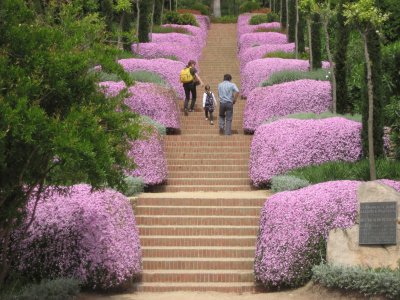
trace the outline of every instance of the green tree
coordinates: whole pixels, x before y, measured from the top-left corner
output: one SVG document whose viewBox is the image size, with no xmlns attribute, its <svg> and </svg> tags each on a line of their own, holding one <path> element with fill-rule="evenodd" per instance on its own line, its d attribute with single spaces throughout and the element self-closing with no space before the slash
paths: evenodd
<svg viewBox="0 0 400 300">
<path fill-rule="evenodd" d="M 155 6 L 153 18 L 153 21 L 155 25 L 161 25 L 162 23 L 162 18 L 164 7 L 164 1 L 162 0 L 155 0 Z"/>
<path fill-rule="evenodd" d="M 122 97 L 107 99 L 99 87 L 96 73 L 92 69 L 97 65 L 101 65 L 105 71 L 111 71 L 119 74 L 125 78 L 129 78 L 120 65 L 114 61 L 116 50 L 106 44 L 105 25 L 96 13 L 82 17 L 82 9 L 72 2 L 59 6 L 56 10 L 48 9 L 45 17 L 37 18 L 23 0 L 2 0 L 0 4 L 0 172 L 0 285 L 4 282 L 8 269 L 7 253 L 11 232 L 24 218 L 25 206 L 29 198 L 37 200 L 48 193 L 51 187 L 62 190 L 64 186 L 85 182 L 97 189 L 108 186 L 120 189 L 124 188 L 124 170 L 135 167 L 127 155 L 130 140 L 137 138 L 140 130 L 136 116 L 123 104 Z"/>
<path fill-rule="evenodd" d="M 383 144 L 382 139 L 383 131 L 380 113 L 381 111 L 380 86 L 379 81 L 381 76 L 380 72 L 381 68 L 380 63 L 380 43 L 377 31 L 388 18 L 388 14 L 383 14 L 378 8 L 374 6 L 374 0 L 358 0 L 357 2 L 343 5 L 345 9 L 344 14 L 346 18 L 346 24 L 351 24 L 357 27 L 363 39 L 364 45 L 364 53 L 366 65 L 367 97 L 368 101 L 368 105 L 364 105 L 369 109 L 363 111 L 363 131 L 367 130 L 367 134 L 362 135 L 368 144 L 367 152 L 369 160 L 370 166 L 370 180 L 376 180 L 375 154 L 380 155 L 383 150 Z"/>
</svg>

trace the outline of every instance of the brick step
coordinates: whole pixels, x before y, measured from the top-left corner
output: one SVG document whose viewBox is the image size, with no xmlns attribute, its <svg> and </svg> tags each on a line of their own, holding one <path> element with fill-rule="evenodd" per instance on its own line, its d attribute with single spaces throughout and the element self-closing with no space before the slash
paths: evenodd
<svg viewBox="0 0 400 300">
<path fill-rule="evenodd" d="M 231 206 L 229 207 L 245 206 L 249 207 L 252 206 L 261 208 L 266 200 L 267 196 L 260 198 L 239 198 L 235 199 L 229 198 L 196 198 L 196 196 L 193 198 L 167 198 L 162 197 L 158 198 L 150 196 L 150 194 L 145 194 L 149 196 L 145 198 L 141 196 L 137 201 L 137 205 L 148 206 L 184 206 L 188 207 L 193 206 Z"/>
<path fill-rule="evenodd" d="M 251 142 L 243 140 L 244 141 L 231 140 L 229 139 L 233 136 L 217 136 L 221 138 L 221 140 L 207 141 L 201 141 L 194 139 L 197 137 L 194 135 L 192 135 L 192 140 L 186 141 L 182 141 L 166 140 L 164 144 L 167 148 L 173 147 L 178 148 L 178 149 L 182 147 L 188 148 L 189 147 L 197 148 L 208 147 L 213 147 L 217 148 L 221 147 L 238 147 L 236 148 L 247 147 L 249 150 Z"/>
<path fill-rule="evenodd" d="M 155 282 L 149 283 L 142 283 L 137 286 L 136 289 L 137 292 L 172 292 L 176 291 L 209 292 L 232 293 L 247 293 L 262 292 L 261 288 L 257 286 L 251 282 L 217 282 L 218 283 L 210 282 L 205 283 L 201 282 L 197 283 L 197 282 L 186 283 L 178 282 L 159 283 Z"/>
<path fill-rule="evenodd" d="M 178 147 L 168 146 L 164 148 L 167 154 L 172 153 L 186 153 L 190 152 L 191 153 L 246 153 L 250 156 L 250 147 L 246 146 L 234 147 L 236 146 L 224 146 L 220 147 L 210 146 L 198 147 L 190 146 Z"/>
<path fill-rule="evenodd" d="M 210 158 L 212 159 L 204 158 L 198 158 L 194 159 L 169 159 L 167 160 L 167 164 L 168 166 L 177 165 L 188 165 L 195 166 L 207 164 L 224 165 L 234 165 L 238 164 L 241 165 L 245 165 L 248 163 L 249 159 L 218 159 Z"/>
<path fill-rule="evenodd" d="M 166 184 L 169 185 L 173 186 L 180 185 L 178 186 L 186 185 L 193 186 L 198 185 L 205 186 L 203 185 L 214 186 L 222 185 L 229 186 L 244 185 L 248 184 L 249 185 L 251 184 L 250 179 L 246 176 L 247 177 L 237 178 L 217 178 L 219 179 L 213 178 L 175 178 L 167 179 L 167 180 Z M 195 159 L 197 160 L 201 160 L 202 161 L 207 159 Z"/>
<path fill-rule="evenodd" d="M 138 224 L 139 231 L 141 236 L 167 235 L 174 236 L 178 235 L 183 237 L 186 236 L 191 236 L 196 235 L 200 236 L 209 235 L 213 236 L 217 235 L 222 236 L 246 236 L 251 235 L 255 236 L 258 232 L 259 227 L 257 226 L 196 226 L 174 226 L 176 225 L 168 226 L 158 226 L 142 225 Z"/>
<path fill-rule="evenodd" d="M 246 142 L 250 143 L 252 138 L 253 137 L 249 135 L 245 135 L 233 134 L 229 137 L 217 135 L 218 136 L 211 136 L 207 134 L 198 134 L 194 136 L 188 135 L 167 135 L 164 139 L 166 143 L 172 141 L 176 142 L 181 141 L 200 141 L 211 142 L 209 141 L 216 142 L 225 142 L 229 139 L 230 142 Z"/>
<path fill-rule="evenodd" d="M 205 153 L 197 152 L 199 153 L 183 152 L 167 152 L 166 155 L 167 159 L 210 159 L 208 158 L 217 159 L 249 159 L 249 157 L 250 153 L 228 153 L 230 152 L 223 153 L 211 152 Z"/>
<path fill-rule="evenodd" d="M 168 171 L 170 172 L 179 171 L 198 172 L 202 171 L 207 172 L 232 172 L 239 171 L 248 172 L 248 166 L 246 161 L 246 164 L 236 165 L 181 165 L 177 164 L 173 165 L 168 165 Z"/>
<path fill-rule="evenodd" d="M 238 206 L 234 207 L 226 206 L 183 206 L 150 206 L 138 205 L 135 209 L 135 215 L 140 216 L 144 215 L 146 216 L 153 215 L 162 216 L 160 215 L 169 216 L 173 215 L 175 217 L 184 216 L 188 217 L 189 216 L 193 218 L 200 216 L 206 217 L 215 216 L 221 217 L 224 216 L 233 216 L 239 218 L 239 216 L 252 216 L 259 217 L 260 211 L 259 207 L 249 206 Z"/>
<path fill-rule="evenodd" d="M 219 134 L 219 130 L 218 127 L 214 127 L 214 129 L 209 131 L 200 129 L 196 129 L 188 131 L 189 130 L 183 131 L 181 131 L 181 135 L 179 136 L 193 136 L 204 135 L 204 133 L 206 133 L 210 136 L 223 136 L 223 134 Z M 244 133 L 243 129 L 233 129 L 235 128 L 231 129 L 236 131 L 232 131 L 232 135 L 231 136 L 241 135 L 245 134 Z"/>
<path fill-rule="evenodd" d="M 143 270 L 142 275 L 142 280 L 145 282 L 215 282 L 254 282 L 254 273 L 250 270 L 236 270 L 233 273 L 232 270 L 157 270 L 151 271 L 147 270 Z"/>
<path fill-rule="evenodd" d="M 219 172 L 212 170 L 215 172 L 191 172 L 183 171 L 185 172 L 179 171 L 171 171 L 167 174 L 169 179 L 182 178 L 235 178 L 248 178 L 248 172 L 246 171 L 234 172 Z"/>
<path fill-rule="evenodd" d="M 187 270 L 203 270 L 214 269 L 237 270 L 252 270 L 254 263 L 254 258 L 179 258 L 161 257 L 159 258 L 143 258 L 143 269 L 146 270 L 169 269 L 170 270 L 178 269 Z"/>
<path fill-rule="evenodd" d="M 208 226 L 212 225 L 221 226 L 241 226 L 239 225 L 251 226 L 251 225 L 255 226 L 259 224 L 259 215 L 245 216 L 204 216 L 188 215 L 184 216 L 178 215 L 140 215 L 136 214 L 136 218 L 137 224 L 146 225 L 188 225 L 192 226 L 203 225 Z M 260 210 L 258 207 L 257 209 L 259 212 Z"/>
<path fill-rule="evenodd" d="M 178 236 L 145 236 L 141 237 L 141 245 L 144 246 L 187 246 L 185 247 L 192 246 L 204 247 L 211 246 L 232 246 L 234 247 L 239 246 L 254 247 L 256 240 L 256 235 L 252 236 L 240 236 L 236 237 L 226 236 L 184 236 L 186 237 Z M 138 224 L 143 224 L 142 222 L 138 221 Z M 231 259 L 227 260 L 231 262 Z"/>
<path fill-rule="evenodd" d="M 225 185 L 213 186 L 203 185 L 205 186 L 197 185 L 190 186 L 188 185 L 179 185 L 173 186 L 167 185 L 164 185 L 160 186 L 151 187 L 152 192 L 197 192 L 201 191 L 206 192 L 214 192 L 227 191 L 231 192 L 238 191 L 250 191 L 257 190 L 257 188 L 250 185 L 240 185 L 236 186 L 232 185 Z"/>
</svg>

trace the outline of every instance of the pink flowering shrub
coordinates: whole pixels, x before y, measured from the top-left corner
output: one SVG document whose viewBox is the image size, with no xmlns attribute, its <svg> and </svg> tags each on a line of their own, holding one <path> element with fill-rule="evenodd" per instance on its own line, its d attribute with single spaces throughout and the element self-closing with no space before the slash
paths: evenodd
<svg viewBox="0 0 400 300">
<path fill-rule="evenodd" d="M 204 15 L 195 15 L 195 17 L 198 23 L 200 28 L 204 31 L 208 30 L 210 27 L 211 22 L 209 17 Z"/>
<path fill-rule="evenodd" d="M 120 193 L 109 189 L 92 193 L 90 186 L 82 184 L 73 186 L 69 195 L 60 195 L 55 192 L 46 200 L 40 200 L 35 213 L 35 218 L 27 233 L 19 243 L 15 243 L 13 251 L 17 269 L 28 277 L 37 280 L 45 278 L 72 277 L 79 279 L 85 286 L 95 289 L 108 289 L 117 287 L 128 282 L 142 271 L 140 242 L 134 216 L 131 205 L 128 199 Z M 28 218 L 32 212 L 34 205 L 33 198 L 28 204 Z M 20 233 L 17 229 L 15 235 L 17 239 Z"/>
<path fill-rule="evenodd" d="M 338 117 L 324 119 L 316 120 L 283 119 L 267 124 L 263 124 L 258 127 L 252 140 L 249 167 L 249 175 L 254 185 L 258 186 L 269 182 L 273 176 L 282 174 L 293 169 L 306 166 L 319 164 L 330 161 L 356 161 L 360 158 L 362 153 L 361 140 L 361 123 Z"/>
<path fill-rule="evenodd" d="M 180 71 L 186 66 L 183 62 L 166 59 L 162 58 L 156 59 L 138 59 L 133 58 L 129 59 L 123 59 L 119 60 L 119 62 L 127 72 L 132 72 L 142 70 L 156 73 L 160 75 L 178 95 L 180 99 L 184 99 L 184 91 L 181 83 L 179 77 Z"/>
<path fill-rule="evenodd" d="M 247 98 L 243 121 L 243 128 L 248 132 L 254 132 L 259 125 L 269 118 L 288 115 L 293 113 L 306 112 L 321 113 L 327 111 L 331 105 L 332 99 L 330 82 L 305 79 L 306 80 L 300 80 L 278 84 L 268 87 L 258 87 L 252 90 Z"/>
<path fill-rule="evenodd" d="M 240 37 L 238 47 L 239 45 L 239 53 L 243 51 L 248 48 L 258 45 L 258 46 L 266 44 L 286 44 L 288 43 L 286 35 L 281 33 L 275 32 L 257 32 L 255 33 L 248 33 L 244 34 Z"/>
<path fill-rule="evenodd" d="M 260 228 L 256 245 L 255 263 L 254 268 L 256 279 L 266 286 L 270 287 L 289 286 L 298 286 L 307 282 L 311 276 L 311 268 L 320 262 L 325 253 L 321 247 L 321 243 L 324 243 L 330 230 L 337 228 L 348 228 L 355 224 L 358 204 L 357 197 L 357 190 L 361 182 L 355 181 L 332 181 L 310 186 L 299 190 L 278 193 L 270 197 L 265 203 L 261 211 Z M 400 182 L 385 180 L 380 181 L 400 191 Z"/>
<path fill-rule="evenodd" d="M 205 46 L 207 37 L 207 29 L 203 30 L 203 28 L 195 26 L 189 25 L 168 24 L 167 24 L 164 24 L 163 27 L 180 28 L 186 29 L 189 32 L 194 36 L 197 41 L 198 45 L 202 48 Z"/>
<path fill-rule="evenodd" d="M 198 61 L 200 56 L 199 52 L 195 45 L 185 45 L 181 43 L 171 42 L 172 43 L 162 42 L 146 43 L 132 44 L 131 48 L 133 53 L 138 54 L 147 59 L 157 58 L 161 58 L 169 56 L 174 56 L 181 62 L 186 63 L 190 60 Z"/>
<path fill-rule="evenodd" d="M 278 22 L 276 22 L 264 23 L 256 25 L 251 25 L 249 24 L 250 16 L 246 16 L 244 19 L 241 15 L 238 20 L 238 27 L 237 36 L 239 41 L 240 37 L 244 34 L 257 32 L 256 31 L 259 29 L 280 29 L 282 25 Z"/>
<path fill-rule="evenodd" d="M 263 59 L 259 59 L 248 62 L 242 71 L 241 69 L 241 84 L 242 90 L 241 92 L 243 96 L 247 97 L 250 92 L 255 88 L 263 81 L 267 80 L 271 74 L 279 71 L 286 70 L 290 70 L 307 71 L 309 68 L 309 62 L 305 60 L 292 59 L 270 58 Z M 325 68 L 329 66 L 329 63 L 323 62 L 323 67 Z"/>
<path fill-rule="evenodd" d="M 128 154 L 135 162 L 136 168 L 132 171 L 127 172 L 127 175 L 135 177 L 141 177 L 146 185 L 155 185 L 163 183 L 167 178 L 167 166 L 163 141 L 162 137 L 153 132 L 153 133 L 143 139 L 133 141 L 132 144 L 131 149 Z"/>
<path fill-rule="evenodd" d="M 199 57 L 201 53 L 202 48 L 197 38 L 193 36 L 185 34 L 180 33 L 176 33 L 172 32 L 174 33 L 153 33 L 152 36 L 152 43 L 170 43 L 179 44 L 183 46 L 187 46 L 189 50 L 194 52 L 192 53 L 198 57 Z"/>
<path fill-rule="evenodd" d="M 263 58 L 267 53 L 269 53 L 279 51 L 290 53 L 295 51 L 295 44 L 293 43 L 289 43 L 287 44 L 268 44 L 255 47 L 251 47 L 246 49 L 240 53 L 239 57 L 240 67 L 242 71 L 244 67 L 245 67 L 247 63 L 254 60 Z"/>
<path fill-rule="evenodd" d="M 168 88 L 163 87 L 153 83 L 143 83 L 137 82 L 128 89 L 129 95 L 125 100 L 125 104 L 138 114 L 147 116 L 161 124 L 167 128 L 180 129 L 180 121 L 176 95 L 174 91 Z M 107 95 L 115 95 L 126 86 L 123 82 L 115 82 L 109 81 L 100 83 L 100 86 L 105 87 L 105 91 Z"/>
</svg>

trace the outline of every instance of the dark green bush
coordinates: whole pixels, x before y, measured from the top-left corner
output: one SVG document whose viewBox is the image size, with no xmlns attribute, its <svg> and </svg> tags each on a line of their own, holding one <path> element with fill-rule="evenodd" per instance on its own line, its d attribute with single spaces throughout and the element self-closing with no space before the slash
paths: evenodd
<svg viewBox="0 0 400 300">
<path fill-rule="evenodd" d="M 239 10 L 240 13 L 250 12 L 254 10 L 256 10 L 260 8 L 260 4 L 257 2 L 247 1 L 240 5 Z"/>
<path fill-rule="evenodd" d="M 193 0 L 180 0 L 178 3 L 178 8 L 181 9 L 188 9 L 200 11 L 202 15 L 209 15 L 209 7 L 199 1 Z"/>
<path fill-rule="evenodd" d="M 271 12 L 271 13 L 255 15 L 250 18 L 249 23 L 251 25 L 258 25 L 263 23 L 278 22 L 280 19 L 279 15 L 275 13 Z"/>
<path fill-rule="evenodd" d="M 268 80 L 262 82 L 261 86 L 265 87 L 268 86 L 273 86 L 271 85 L 287 82 L 303 79 L 323 80 L 327 81 L 331 80 L 330 76 L 331 76 L 329 69 L 320 69 L 313 71 L 300 71 L 286 70 L 274 73 L 270 76 Z"/>
<path fill-rule="evenodd" d="M 192 34 L 185 28 L 180 28 L 168 27 L 158 26 L 154 26 L 153 29 L 153 33 L 178 33 L 190 35 Z"/>
<path fill-rule="evenodd" d="M 188 25 L 199 26 L 197 21 L 193 14 L 187 13 L 180 14 L 177 12 L 173 11 L 169 11 L 164 14 L 163 19 L 163 24 L 171 24 Z"/>
<path fill-rule="evenodd" d="M 292 52 L 276 51 L 274 52 L 270 52 L 265 55 L 264 58 L 269 58 L 273 57 L 275 58 L 292 59 L 296 59 L 296 54 Z M 298 59 L 308 60 L 309 58 L 309 54 L 306 52 L 302 53 L 299 53 L 298 56 L 297 60 Z"/>
<path fill-rule="evenodd" d="M 287 33 L 282 29 L 278 28 L 274 28 L 274 27 L 272 28 L 259 28 L 254 31 L 255 32 L 277 32 L 285 34 Z"/>
<path fill-rule="evenodd" d="M 368 181 L 370 180 L 369 169 L 369 164 L 368 160 L 364 159 L 356 162 L 344 162 L 340 161 L 336 162 L 329 162 L 319 165 L 304 167 L 287 172 L 285 175 L 294 176 L 308 181 L 312 184 L 315 184 L 328 181 L 343 180 L 351 180 Z M 378 159 L 376 162 L 377 179 L 389 179 L 400 180 L 400 162 L 384 159 Z"/>
<path fill-rule="evenodd" d="M 211 22 L 214 23 L 237 23 L 237 21 L 238 17 L 236 16 L 228 15 L 230 16 L 224 16 L 217 18 L 215 17 L 211 17 Z"/>
<path fill-rule="evenodd" d="M 330 288 L 337 288 L 349 291 L 356 291 L 368 296 L 373 296 L 377 295 L 384 296 L 390 299 L 400 299 L 400 269 L 395 270 L 385 269 L 364 269 L 360 267 L 355 267 L 335 266 L 328 264 L 323 264 L 312 267 L 313 275 L 312 280 L 317 283 Z"/>
</svg>

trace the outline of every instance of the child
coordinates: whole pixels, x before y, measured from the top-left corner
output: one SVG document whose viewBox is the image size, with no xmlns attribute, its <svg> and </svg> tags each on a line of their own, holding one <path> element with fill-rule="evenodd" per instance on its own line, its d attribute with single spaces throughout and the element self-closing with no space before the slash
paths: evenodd
<svg viewBox="0 0 400 300">
<path fill-rule="evenodd" d="M 215 96 L 214 95 L 210 90 L 210 85 L 207 84 L 205 87 L 205 91 L 203 95 L 203 106 L 205 113 L 205 119 L 208 120 L 209 118 L 210 122 L 210 125 L 213 125 L 213 112 L 216 106 L 217 105 Z"/>
</svg>

